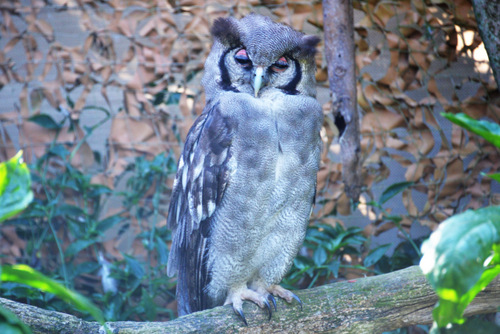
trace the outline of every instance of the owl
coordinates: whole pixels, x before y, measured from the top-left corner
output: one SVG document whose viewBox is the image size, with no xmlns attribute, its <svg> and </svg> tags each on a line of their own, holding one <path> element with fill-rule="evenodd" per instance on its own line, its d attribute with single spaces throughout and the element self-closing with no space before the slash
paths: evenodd
<svg viewBox="0 0 500 334">
<path fill-rule="evenodd" d="M 205 64 L 202 84 L 206 93 L 206 106 L 189 131 L 178 165 L 172 193 L 167 222 L 172 232 L 172 245 L 166 273 L 170 276 L 178 274 L 177 296 L 179 316 L 221 305 L 231 304 L 235 312 L 247 324 L 242 308 L 243 301 L 250 301 L 267 310 L 271 319 L 272 311 L 271 303 L 276 307 L 275 297 L 280 297 L 290 303 L 295 299 L 303 306 L 298 296 L 278 285 L 289 269 L 303 241 L 315 198 L 316 181 L 321 149 L 320 130 L 323 118 L 321 106 L 315 98 L 315 53 L 319 38 L 303 34 L 286 25 L 273 22 L 270 18 L 252 13 L 239 20 L 232 18 L 218 18 L 211 28 L 213 46 Z"/>
</svg>

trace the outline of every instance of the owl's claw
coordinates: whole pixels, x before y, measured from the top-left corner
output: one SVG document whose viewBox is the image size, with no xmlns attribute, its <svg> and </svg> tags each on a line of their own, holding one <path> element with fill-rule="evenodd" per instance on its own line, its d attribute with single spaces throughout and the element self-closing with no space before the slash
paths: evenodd
<svg viewBox="0 0 500 334">
<path fill-rule="evenodd" d="M 267 308 L 269 313 L 269 319 L 267 320 L 271 320 L 272 314 L 272 309 L 269 303 L 265 298 L 263 301 L 263 302 Z"/>
<path fill-rule="evenodd" d="M 275 311 L 277 311 L 277 304 L 275 299 L 273 295 L 271 294 L 269 294 L 267 298 L 269 300 L 273 303 Z"/>
<path fill-rule="evenodd" d="M 248 324 L 247 322 L 244 314 L 242 308 L 238 308 L 234 307 L 234 306 L 233 304 L 233 308 L 235 312 L 235 313 L 239 315 L 243 321 L 246 327 L 247 326 L 248 328 Z"/>
<path fill-rule="evenodd" d="M 234 290 L 229 293 L 224 304 L 232 304 L 235 313 L 240 316 L 246 326 L 249 326 L 244 315 L 242 307 L 244 299 L 250 301 L 256 304 L 261 308 L 266 307 L 269 313 L 269 321 L 272 316 L 272 308 L 268 300 L 268 294 L 264 289 L 264 293 L 260 293 L 256 291 L 246 288 L 239 288 L 241 289 Z M 276 303 L 273 298 L 271 300 L 276 308 Z"/>
<path fill-rule="evenodd" d="M 300 298 L 296 295 L 294 293 L 290 292 L 292 296 L 292 298 L 293 298 L 300 304 L 301 312 L 303 309 L 303 303 Z"/>
<path fill-rule="evenodd" d="M 286 289 L 285 289 L 279 285 L 272 285 L 267 288 L 268 292 L 273 295 L 281 298 L 286 300 L 290 304 L 294 298 L 300 305 L 301 309 L 301 312 L 303 308 L 303 304 L 299 297 L 292 292 Z"/>
</svg>

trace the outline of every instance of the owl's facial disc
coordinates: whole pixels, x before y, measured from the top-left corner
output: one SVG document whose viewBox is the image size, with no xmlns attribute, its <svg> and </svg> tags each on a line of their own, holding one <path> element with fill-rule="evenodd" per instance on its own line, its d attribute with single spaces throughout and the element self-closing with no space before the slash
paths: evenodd
<svg viewBox="0 0 500 334">
<path fill-rule="evenodd" d="M 254 96 L 257 98 L 259 93 L 263 87 L 270 85 L 275 86 L 273 83 L 286 82 L 288 80 L 286 73 L 290 66 L 291 59 L 285 56 L 278 57 L 277 60 L 273 61 L 269 59 L 260 59 L 260 63 L 258 65 L 253 62 L 245 47 L 242 47 L 232 52 L 235 65 L 243 72 L 239 72 L 241 76 L 239 78 L 244 80 L 239 82 L 241 83 L 245 82 L 251 86 L 249 88 L 253 89 Z M 237 88 L 243 88 L 239 85 L 236 85 Z M 285 76 L 281 79 L 277 77 Z M 242 78 L 247 78 L 246 80 Z M 276 86 L 278 88 L 282 87 Z"/>
</svg>

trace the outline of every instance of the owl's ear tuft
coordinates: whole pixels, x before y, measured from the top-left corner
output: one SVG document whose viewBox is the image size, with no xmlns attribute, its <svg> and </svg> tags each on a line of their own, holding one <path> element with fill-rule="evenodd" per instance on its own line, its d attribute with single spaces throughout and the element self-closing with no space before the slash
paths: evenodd
<svg viewBox="0 0 500 334">
<path fill-rule="evenodd" d="M 314 57 L 317 51 L 316 47 L 319 42 L 320 42 L 320 38 L 316 36 L 312 35 L 304 35 L 300 44 L 299 48 L 302 55 L 308 57 Z"/>
<path fill-rule="evenodd" d="M 236 46 L 240 44 L 240 36 L 238 28 L 236 23 L 233 19 L 229 18 L 219 18 L 215 20 L 213 25 L 211 29 L 211 33 L 214 38 L 218 40 L 222 43 L 231 46 Z"/>
</svg>

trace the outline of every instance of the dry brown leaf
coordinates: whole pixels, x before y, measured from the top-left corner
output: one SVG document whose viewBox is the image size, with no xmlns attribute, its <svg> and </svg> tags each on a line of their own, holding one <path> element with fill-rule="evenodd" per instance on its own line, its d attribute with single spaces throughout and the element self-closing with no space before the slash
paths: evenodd
<svg viewBox="0 0 500 334">
<path fill-rule="evenodd" d="M 385 110 L 381 110 L 372 112 L 365 115 L 362 120 L 361 127 L 361 133 L 369 133 L 383 131 L 388 131 L 404 125 L 405 123 L 403 118 L 401 115 Z"/>
</svg>

